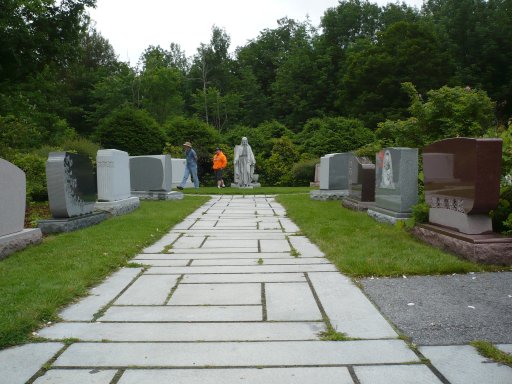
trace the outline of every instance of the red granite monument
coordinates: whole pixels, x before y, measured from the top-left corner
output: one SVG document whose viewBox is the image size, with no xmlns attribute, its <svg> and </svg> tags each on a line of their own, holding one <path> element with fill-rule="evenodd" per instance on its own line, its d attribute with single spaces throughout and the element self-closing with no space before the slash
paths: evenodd
<svg viewBox="0 0 512 384">
<path fill-rule="evenodd" d="M 427 242 L 454 252 L 474 261 L 507 264 L 512 263 L 512 238 L 501 236 L 492 232 L 492 221 L 489 215 L 490 211 L 497 208 L 499 200 L 502 151 L 502 139 L 451 138 L 435 142 L 423 149 L 423 159 L 425 199 L 429 206 L 429 224 L 416 227 L 415 234 Z"/>
</svg>

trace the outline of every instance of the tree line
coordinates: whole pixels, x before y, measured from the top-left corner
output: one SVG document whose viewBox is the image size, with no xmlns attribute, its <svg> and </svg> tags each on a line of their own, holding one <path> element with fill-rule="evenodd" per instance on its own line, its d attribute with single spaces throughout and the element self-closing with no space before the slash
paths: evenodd
<svg viewBox="0 0 512 384">
<path fill-rule="evenodd" d="M 182 141 L 192 141 L 200 157 L 200 176 L 207 182 L 213 149 L 220 144 L 228 154 L 243 136 L 247 136 L 257 157 L 258 171 L 264 183 L 282 185 L 304 184 L 310 180 L 314 162 L 324 153 L 356 150 L 368 155 L 384 145 L 420 146 L 444 137 L 470 135 L 501 135 L 510 146 L 508 122 L 512 114 L 512 0 L 426 0 L 420 10 L 401 3 L 382 6 L 364 0 L 345 0 L 326 10 L 318 27 L 306 20 L 280 19 L 276 28 L 266 29 L 232 53 L 229 32 L 213 25 L 210 41 L 199 45 L 193 57 L 186 57 L 180 46 L 172 42 L 168 47 L 148 46 L 136 66 L 120 61 L 106 38 L 96 31 L 86 11 L 95 5 L 95 0 L 0 0 L 0 156 L 15 162 L 35 178 L 41 170 L 47 153 L 56 149 L 75 150 L 93 155 L 100 146 L 127 150 L 132 155 L 167 152 L 180 157 Z M 45 180 L 31 181 L 30 192 L 34 198 L 45 199 Z M 510 172 L 510 153 L 503 155 Z"/>
</svg>

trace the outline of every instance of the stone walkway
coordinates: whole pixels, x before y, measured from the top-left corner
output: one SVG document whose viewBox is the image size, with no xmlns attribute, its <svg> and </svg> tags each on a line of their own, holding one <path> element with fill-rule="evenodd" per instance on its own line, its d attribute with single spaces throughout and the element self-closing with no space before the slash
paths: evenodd
<svg viewBox="0 0 512 384">
<path fill-rule="evenodd" d="M 121 269 L 92 291 L 91 295 L 61 312 L 63 322 L 48 326 L 38 333 L 50 342 L 22 346 L 0 351 L 0 383 L 149 384 L 161 383 L 182 384 L 223 384 L 246 383 L 307 384 L 492 383 L 512 383 L 512 368 L 485 361 L 469 346 L 428 346 L 413 350 L 400 338 L 393 328 L 352 281 L 341 274 L 286 216 L 284 209 L 269 196 L 227 196 L 214 198 L 178 225 L 169 233 L 133 260 L 145 267 Z M 352 341 L 323 341 L 320 334 L 331 329 L 345 333 Z M 510 352 L 512 345 L 502 345 L 503 349 Z M 426 357 L 433 363 L 424 364 Z"/>
</svg>

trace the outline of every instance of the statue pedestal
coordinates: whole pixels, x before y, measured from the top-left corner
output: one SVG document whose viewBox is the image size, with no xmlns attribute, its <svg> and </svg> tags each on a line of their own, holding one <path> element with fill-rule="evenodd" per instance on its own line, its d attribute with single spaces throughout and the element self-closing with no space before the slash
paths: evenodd
<svg viewBox="0 0 512 384">
<path fill-rule="evenodd" d="M 231 186 L 233 188 L 238 188 L 249 189 L 261 187 L 261 184 L 259 183 L 252 183 L 248 186 L 240 186 L 239 184 L 235 183 L 231 183 L 230 187 Z"/>
</svg>

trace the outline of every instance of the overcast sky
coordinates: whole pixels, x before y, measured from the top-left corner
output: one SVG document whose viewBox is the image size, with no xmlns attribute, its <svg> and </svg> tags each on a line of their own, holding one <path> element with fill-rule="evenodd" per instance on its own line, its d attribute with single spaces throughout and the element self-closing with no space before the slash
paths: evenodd
<svg viewBox="0 0 512 384">
<path fill-rule="evenodd" d="M 302 22 L 308 15 L 313 26 L 318 26 L 322 15 L 327 8 L 335 7 L 339 0 L 172 0 L 97 0 L 97 7 L 89 12 L 96 24 L 96 28 L 113 46 L 120 59 L 135 66 L 142 52 L 150 45 L 159 45 L 166 50 L 172 42 L 179 44 L 188 57 L 194 55 L 201 42 L 208 43 L 210 39 L 213 25 L 224 28 L 231 38 L 231 51 L 246 44 L 248 40 L 256 38 L 261 31 L 267 28 L 272 29 L 277 26 L 277 20 L 286 17 Z M 411 6 L 421 7 L 423 0 L 404 0 Z M 380 5 L 396 1 L 373 0 Z"/>
</svg>

